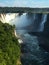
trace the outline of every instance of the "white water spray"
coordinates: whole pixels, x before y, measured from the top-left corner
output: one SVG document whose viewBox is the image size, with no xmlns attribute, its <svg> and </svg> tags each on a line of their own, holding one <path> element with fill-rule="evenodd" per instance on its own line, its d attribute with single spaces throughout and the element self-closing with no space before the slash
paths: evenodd
<svg viewBox="0 0 49 65">
<path fill-rule="evenodd" d="M 0 21 L 4 23 L 10 23 L 12 19 L 13 20 L 14 20 L 18 14 L 19 13 L 15 14 L 15 13 L 10 14 L 12 13 L 8 14 L 10 13 L 6 14 L 0 14 Z"/>
<path fill-rule="evenodd" d="M 43 14 L 42 19 L 42 23 L 41 21 L 39 31 L 43 31 L 44 29 L 44 25 L 47 19 L 47 14 Z"/>
</svg>

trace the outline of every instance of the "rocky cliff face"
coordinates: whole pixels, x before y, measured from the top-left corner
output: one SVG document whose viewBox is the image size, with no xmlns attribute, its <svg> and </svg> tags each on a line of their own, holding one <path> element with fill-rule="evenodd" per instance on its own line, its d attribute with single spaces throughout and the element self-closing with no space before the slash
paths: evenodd
<svg viewBox="0 0 49 65">
<path fill-rule="evenodd" d="M 47 16 L 47 20 L 44 26 L 44 31 L 47 35 L 49 38 L 49 13 Z"/>
<path fill-rule="evenodd" d="M 49 13 L 47 16 L 47 19 L 44 25 L 44 29 L 41 35 L 38 37 L 39 41 L 39 45 L 47 51 L 49 52 Z"/>
<path fill-rule="evenodd" d="M 34 25 L 34 30 L 36 29 L 36 31 L 33 31 L 33 32 L 29 32 L 29 34 L 31 34 L 34 35 L 38 37 L 38 40 L 39 40 L 39 46 L 40 46 L 45 49 L 45 50 L 49 52 L 49 14 L 36 14 L 35 20 L 34 20 L 34 24 L 32 26 Z M 37 31 L 37 30 L 39 30 Z M 37 24 L 38 24 L 38 25 Z M 37 26 L 37 27 L 36 27 Z M 33 30 L 33 29 L 32 29 Z"/>
</svg>

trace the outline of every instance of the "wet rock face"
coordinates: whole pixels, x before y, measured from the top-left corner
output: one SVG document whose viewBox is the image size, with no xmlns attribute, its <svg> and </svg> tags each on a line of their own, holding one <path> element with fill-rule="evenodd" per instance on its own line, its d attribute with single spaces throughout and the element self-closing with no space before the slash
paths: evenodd
<svg viewBox="0 0 49 65">
<path fill-rule="evenodd" d="M 49 14 L 48 14 L 46 23 L 45 23 L 44 27 L 44 31 L 47 35 L 48 37 L 49 35 Z"/>
<path fill-rule="evenodd" d="M 41 34 L 38 38 L 39 42 L 39 46 L 40 46 L 44 49 L 49 52 L 49 13 L 47 16 L 47 19 L 44 26 L 44 32 L 43 30 L 42 35 Z M 39 34 L 40 34 L 40 33 L 39 32 Z"/>
<path fill-rule="evenodd" d="M 45 14 L 41 15 L 42 14 L 35 16 L 37 17 L 36 21 L 43 22 L 45 21 L 44 26 L 44 28 L 42 32 L 29 32 L 29 34 L 37 36 L 39 41 L 39 46 L 40 46 L 45 50 L 49 52 L 49 14 L 44 15 Z M 47 15 L 47 17 L 45 16 Z M 41 19 L 40 20 L 40 18 L 41 18 Z M 46 19 L 45 20 L 45 18 L 46 18 Z M 37 23 L 36 22 L 36 24 L 37 24 Z M 43 24 L 43 23 L 42 22 L 42 24 Z M 34 29 L 35 29 L 35 28 L 34 27 Z"/>
<path fill-rule="evenodd" d="M 41 47 L 48 52 L 49 52 L 49 38 L 43 37 L 38 37 L 39 43 L 40 48 Z"/>
</svg>

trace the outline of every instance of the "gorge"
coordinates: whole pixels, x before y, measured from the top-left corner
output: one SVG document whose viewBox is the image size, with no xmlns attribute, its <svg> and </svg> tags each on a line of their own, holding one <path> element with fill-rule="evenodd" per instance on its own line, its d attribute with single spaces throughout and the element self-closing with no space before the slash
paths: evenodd
<svg viewBox="0 0 49 65">
<path fill-rule="evenodd" d="M 21 53 L 22 51 L 21 59 L 22 65 L 33 65 L 31 64 L 38 65 L 49 65 L 49 14 L 39 13 L 41 14 L 37 13 L 22 13 L 20 16 L 19 13 L 14 13 L 12 16 L 11 12 L 9 15 L 8 12 L 5 16 L 5 14 L 1 14 L 0 17 L 1 20 L 6 20 L 2 23 L 8 23 L 12 25 L 15 25 L 16 28 L 15 29 L 18 36 L 20 36 L 20 38 L 23 42 L 21 45 Z"/>
</svg>

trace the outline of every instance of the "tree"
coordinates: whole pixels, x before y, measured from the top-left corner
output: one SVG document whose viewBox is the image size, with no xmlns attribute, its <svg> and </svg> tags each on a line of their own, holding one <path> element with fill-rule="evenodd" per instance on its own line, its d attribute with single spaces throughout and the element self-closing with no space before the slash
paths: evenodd
<svg viewBox="0 0 49 65">
<path fill-rule="evenodd" d="M 16 37 L 15 36 L 14 34 L 13 36 L 14 31 L 15 27 L 14 29 L 15 26 L 12 26 L 6 23 L 4 25 L 0 20 L 0 65 L 18 65 L 17 62 L 18 59 L 20 59 L 20 46 Z"/>
</svg>

